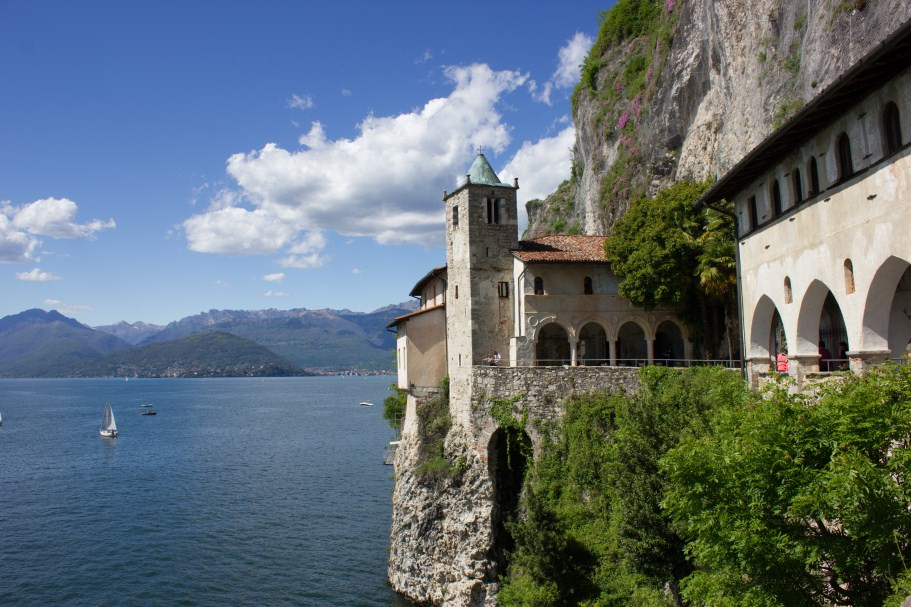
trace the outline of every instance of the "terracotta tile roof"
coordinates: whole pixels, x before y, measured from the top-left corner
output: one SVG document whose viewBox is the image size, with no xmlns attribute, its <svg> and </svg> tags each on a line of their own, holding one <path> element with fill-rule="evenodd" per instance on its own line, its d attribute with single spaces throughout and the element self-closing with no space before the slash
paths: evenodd
<svg viewBox="0 0 911 607">
<path fill-rule="evenodd" d="M 513 253 L 516 258 L 526 262 L 584 262 L 588 263 L 599 262 L 607 263 L 604 251 L 605 236 L 590 236 L 546 235 L 527 240 L 519 241 L 519 248 Z"/>
<path fill-rule="evenodd" d="M 417 310 L 401 316 L 397 317 L 386 325 L 387 329 L 396 326 L 402 322 L 413 317 L 436 310 L 445 308 L 445 303 Z"/>
</svg>

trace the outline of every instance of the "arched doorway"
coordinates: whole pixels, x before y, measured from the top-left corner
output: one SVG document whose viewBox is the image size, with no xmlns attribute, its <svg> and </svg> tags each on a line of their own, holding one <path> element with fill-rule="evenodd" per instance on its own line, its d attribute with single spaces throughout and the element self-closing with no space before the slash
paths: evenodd
<svg viewBox="0 0 911 607">
<path fill-rule="evenodd" d="M 490 440 L 488 448 L 488 467 L 493 486 L 494 500 L 492 518 L 494 537 L 490 558 L 495 565 L 495 576 L 499 578 L 505 574 L 508 566 L 507 555 L 515 549 L 515 541 L 508 529 L 508 523 L 516 519 L 521 494 L 525 476 L 532 453 L 532 444 L 527 432 L 514 428 L 500 428 L 495 431 Z"/>
<path fill-rule="evenodd" d="M 847 360 L 841 356 L 848 350 L 848 338 L 843 315 L 837 302 L 830 291 L 824 301 L 819 322 L 819 335 L 818 346 L 820 355 L 819 368 L 824 372 L 847 368 Z"/>
<path fill-rule="evenodd" d="M 900 359 L 908 349 L 911 338 L 911 319 L 907 311 L 911 309 L 911 265 L 903 259 L 896 257 L 890 257 L 877 270 L 870 285 L 865 303 L 862 335 L 858 350 L 872 352 L 889 351 L 889 358 Z"/>
<path fill-rule="evenodd" d="M 579 343 L 577 353 L 578 364 L 583 365 L 597 365 L 608 364 L 609 360 L 606 333 L 604 329 L 596 323 L 588 323 L 582 327 L 579 336 Z"/>
<path fill-rule="evenodd" d="M 684 342 L 681 331 L 677 324 L 671 321 L 667 320 L 659 324 L 655 336 L 654 355 L 656 364 L 665 364 L 671 366 L 680 365 L 685 357 L 684 350 Z"/>
<path fill-rule="evenodd" d="M 648 348 L 645 333 L 642 327 L 637 322 L 629 321 L 622 325 L 618 333 L 617 348 L 618 353 L 617 364 L 621 366 L 642 366 L 648 363 Z"/>
<path fill-rule="evenodd" d="M 538 337 L 536 345 L 536 364 L 539 366 L 560 366 L 570 364 L 571 360 L 569 339 L 566 331 L 559 323 L 550 323 L 541 328 Z"/>
<path fill-rule="evenodd" d="M 784 354 L 785 358 L 787 355 L 787 343 L 783 323 L 780 315 L 776 308 L 773 315 L 770 328 L 769 343 L 769 348 L 770 362 L 772 368 L 776 368 L 776 362 L 779 355 Z"/>
</svg>

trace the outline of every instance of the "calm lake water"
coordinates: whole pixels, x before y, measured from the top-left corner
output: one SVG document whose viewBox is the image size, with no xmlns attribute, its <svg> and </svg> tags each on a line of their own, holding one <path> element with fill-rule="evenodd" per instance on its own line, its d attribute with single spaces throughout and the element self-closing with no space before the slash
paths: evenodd
<svg viewBox="0 0 911 607">
<path fill-rule="evenodd" d="M 0 380 L 0 605 L 201 605 L 410 606 L 389 588 L 385 576 L 391 505 L 392 467 L 382 465 L 383 446 L 391 439 L 391 430 L 381 415 L 390 377 L 323 377 L 270 379 Z M 105 402 L 112 403 L 120 435 L 114 440 L 97 435 Z M 143 402 L 154 402 L 157 416 L 140 416 Z M 375 407 L 360 407 L 359 401 L 375 402 Z"/>
</svg>

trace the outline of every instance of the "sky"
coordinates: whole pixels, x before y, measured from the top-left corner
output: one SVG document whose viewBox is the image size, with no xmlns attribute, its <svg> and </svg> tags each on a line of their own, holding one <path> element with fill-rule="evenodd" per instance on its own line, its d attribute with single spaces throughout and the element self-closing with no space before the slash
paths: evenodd
<svg viewBox="0 0 911 607">
<path fill-rule="evenodd" d="M 519 204 L 551 193 L 569 175 L 574 134 L 569 98 L 608 1 L 388 2 L 105 0 L 0 0 L 0 317 L 32 308 L 55 309 L 91 326 L 140 321 L 163 324 L 210 309 L 329 308 L 364 312 L 407 300 L 411 288 L 429 269 L 445 263 L 442 192 L 455 190 L 480 148 L 505 183 L 519 177 Z"/>
</svg>

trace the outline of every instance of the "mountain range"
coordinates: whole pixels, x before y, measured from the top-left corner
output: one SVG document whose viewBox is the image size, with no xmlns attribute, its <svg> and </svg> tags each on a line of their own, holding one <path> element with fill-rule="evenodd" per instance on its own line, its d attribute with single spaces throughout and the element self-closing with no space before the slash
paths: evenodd
<svg viewBox="0 0 911 607">
<path fill-rule="evenodd" d="M 32 309 L 0 319 L 0 377 L 118 376 L 123 375 L 157 376 L 192 375 L 290 375 L 363 371 L 376 372 L 391 371 L 394 367 L 395 336 L 385 329 L 391 319 L 416 309 L 412 301 L 364 313 L 347 310 L 211 310 L 170 323 L 164 327 L 142 322 L 117 324 L 92 328 L 57 312 Z M 189 339 L 196 336 L 218 334 L 214 339 Z"/>
</svg>

